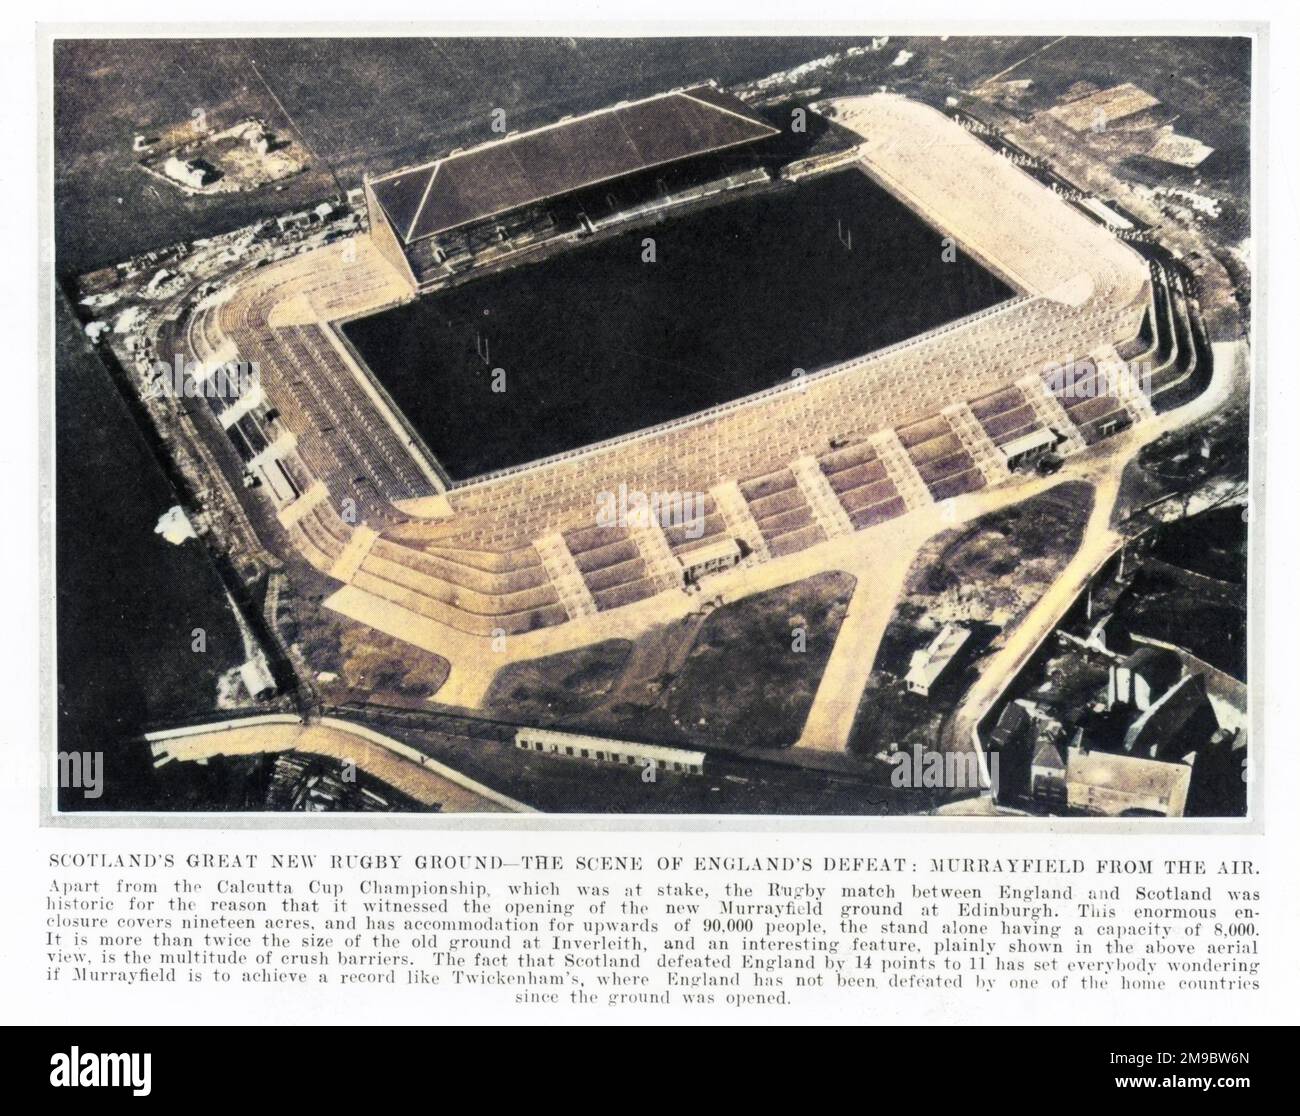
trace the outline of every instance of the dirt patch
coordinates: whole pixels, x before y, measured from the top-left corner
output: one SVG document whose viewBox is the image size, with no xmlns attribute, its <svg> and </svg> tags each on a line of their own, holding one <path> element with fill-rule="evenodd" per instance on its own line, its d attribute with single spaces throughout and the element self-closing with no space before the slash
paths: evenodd
<svg viewBox="0 0 1300 1116">
<path fill-rule="evenodd" d="M 323 699 L 331 705 L 381 696 L 388 704 L 422 704 L 438 692 L 450 673 L 450 664 L 442 657 L 393 638 L 324 609 L 287 607 L 282 599 L 278 622 L 281 632 L 299 647 L 314 674 Z"/>
<path fill-rule="evenodd" d="M 1229 405 L 1194 426 L 1169 432 L 1143 448 L 1138 457 L 1127 465 L 1115 514 L 1117 524 L 1131 517 L 1139 527 L 1150 523 L 1141 513 L 1148 512 L 1162 519 L 1189 514 L 1236 491 L 1244 491 L 1249 482 L 1249 438 L 1250 412 L 1248 395 L 1240 392 Z"/>
<path fill-rule="evenodd" d="M 1016 626 L 1060 574 L 1080 544 L 1093 502 L 1092 486 L 1073 480 L 1008 508 L 1001 509 L 933 538 L 920 550 L 906 579 L 902 597 L 886 629 L 848 746 L 853 753 L 874 754 L 894 744 L 909 750 L 915 745 L 936 747 L 945 719 L 977 676 L 981 661 L 1000 646 L 1003 634 Z M 914 652 L 928 645 L 943 625 L 957 623 L 973 632 L 947 674 L 933 687 L 928 697 L 908 692 L 903 680 Z"/>
<path fill-rule="evenodd" d="M 493 681 L 484 702 L 484 708 L 491 715 L 525 723 L 552 724 L 563 718 L 581 713 L 609 694 L 623 672 L 633 646 L 629 640 L 609 640 L 573 651 L 503 667 Z"/>
<path fill-rule="evenodd" d="M 298 174 L 308 167 L 309 159 L 303 146 L 287 136 L 278 136 L 261 120 L 249 117 L 217 132 L 211 129 L 203 112 L 184 124 L 164 129 L 160 137 L 144 137 L 149 143 L 139 164 L 154 177 L 189 194 L 220 194 L 253 190 Z M 193 181 L 187 177 L 199 170 Z"/>
<path fill-rule="evenodd" d="M 921 549 L 905 582 L 903 594 L 905 602 L 930 617 L 933 632 L 945 622 L 971 620 L 1004 628 L 1026 613 L 1058 575 L 1079 544 L 1094 500 L 1091 486 L 1083 482 L 1068 482 L 1023 502 L 985 515 L 962 527 L 938 535 Z"/>
<path fill-rule="evenodd" d="M 486 705 L 494 715 L 617 737 L 707 748 L 781 748 L 790 746 L 799 736 L 856 583 L 852 576 L 839 572 L 823 574 L 715 609 L 700 612 L 644 633 L 634 643 L 611 641 L 570 653 L 506 668 L 492 686 Z"/>
<path fill-rule="evenodd" d="M 783 748 L 798 739 L 857 580 L 845 573 L 830 572 L 718 609 L 704 622 L 682 669 L 667 680 L 660 695 L 648 710 L 624 710 L 619 722 L 643 723 L 664 740 L 678 740 L 708 747 L 721 741 L 744 747 Z"/>
</svg>

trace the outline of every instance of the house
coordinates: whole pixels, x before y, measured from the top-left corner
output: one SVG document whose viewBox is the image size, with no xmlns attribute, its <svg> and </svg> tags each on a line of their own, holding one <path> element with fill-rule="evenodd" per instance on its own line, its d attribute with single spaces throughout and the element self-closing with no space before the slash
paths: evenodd
<svg viewBox="0 0 1300 1116">
<path fill-rule="evenodd" d="M 263 127 L 256 124 L 247 129 L 244 136 L 247 143 L 254 153 L 264 155 L 270 151 L 274 142 L 270 133 Z"/>
<path fill-rule="evenodd" d="M 311 212 L 299 212 L 281 216 L 275 219 L 276 226 L 280 234 L 309 228 L 316 219 Z"/>
<path fill-rule="evenodd" d="M 1186 811 L 1187 815 L 1215 817 L 1247 816 L 1250 776 L 1247 743 L 1244 730 L 1224 727 L 1217 730 L 1196 756 Z"/>
<path fill-rule="evenodd" d="M 1033 799 L 1044 803 L 1064 805 L 1067 799 L 1067 765 L 1057 741 L 1053 740 L 1050 734 L 1043 734 L 1039 739 L 1030 765 L 1030 794 Z"/>
<path fill-rule="evenodd" d="M 1033 723 L 1027 702 L 1017 700 L 1006 704 L 984 744 L 988 754 L 998 756 L 999 770 L 998 788 L 996 796 L 999 802 L 1005 802 L 1023 795 L 1031 785 L 1030 768 L 1032 742 L 1034 738 Z"/>
<path fill-rule="evenodd" d="M 1180 817 L 1184 816 L 1192 772 L 1191 764 L 1165 762 L 1118 753 L 1095 751 L 1073 747 L 1068 750 L 1066 775 L 1067 803 L 1073 809 L 1097 816 L 1150 816 Z"/>
<path fill-rule="evenodd" d="M 1005 750 L 1022 741 L 1031 728 L 1032 723 L 1029 705 L 1021 699 L 1010 703 L 1004 708 L 989 736 L 988 747 L 992 750 Z"/>
<path fill-rule="evenodd" d="M 240 679 L 248 692 L 255 700 L 266 700 L 275 695 L 277 687 L 266 660 L 259 655 L 244 662 L 239 668 Z"/>
<path fill-rule="evenodd" d="M 705 546 L 685 553 L 678 556 L 683 585 L 689 587 L 706 575 L 733 567 L 741 561 L 742 554 L 738 541 L 733 538 L 728 538 L 723 541 Z"/>
<path fill-rule="evenodd" d="M 158 293 L 161 289 L 176 278 L 176 274 L 164 267 L 154 274 L 145 288 L 145 292 L 150 295 Z M 119 327 L 118 332 L 122 332 L 119 318 Z"/>
<path fill-rule="evenodd" d="M 213 167 L 201 160 L 185 160 L 173 155 L 165 161 L 162 168 L 164 175 L 183 185 L 198 189 L 207 186 L 219 176 Z"/>
<path fill-rule="evenodd" d="M 682 774 L 702 775 L 706 755 L 701 751 L 598 737 L 540 728 L 521 728 L 516 731 L 514 744 L 518 750 L 607 764 L 622 765 Z"/>
<path fill-rule="evenodd" d="M 1006 459 L 1008 469 L 1015 470 L 1024 466 L 1031 466 L 1050 452 L 1057 444 L 1057 435 L 1049 428 L 1042 428 L 1007 442 L 1000 447 Z"/>
</svg>

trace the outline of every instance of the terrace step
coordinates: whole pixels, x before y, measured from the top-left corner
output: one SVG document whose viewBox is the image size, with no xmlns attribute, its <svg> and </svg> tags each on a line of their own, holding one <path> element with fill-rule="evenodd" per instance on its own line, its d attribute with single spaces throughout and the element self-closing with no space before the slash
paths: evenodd
<svg viewBox="0 0 1300 1116">
<path fill-rule="evenodd" d="M 275 441 L 247 462 L 246 469 L 252 471 L 265 466 L 277 460 L 288 456 L 297 447 L 297 439 L 293 432 L 285 431 L 277 437 Z"/>
<path fill-rule="evenodd" d="M 1097 358 L 1098 375 L 1107 386 L 1107 390 L 1121 406 L 1135 425 L 1156 416 L 1146 389 L 1139 376 L 1133 373 L 1129 364 L 1121 359 L 1113 347 L 1107 347 Z"/>
<path fill-rule="evenodd" d="M 933 503 L 933 497 L 894 429 L 888 428 L 873 434 L 869 440 L 876 450 L 895 488 L 909 511 Z"/>
<path fill-rule="evenodd" d="M 648 524 L 633 530 L 631 536 L 641 556 L 649 575 L 660 591 L 681 586 L 681 567 L 673 553 L 667 538 L 658 522 L 652 517 Z"/>
<path fill-rule="evenodd" d="M 792 462 L 790 468 L 802 493 L 818 524 L 828 539 L 853 533 L 853 527 L 848 515 L 815 458 L 805 455 Z"/>
<path fill-rule="evenodd" d="M 364 524 L 360 524 L 354 529 L 351 537 L 331 569 L 329 575 L 346 584 L 350 582 L 362 565 L 379 535 L 376 531 Z"/>
<path fill-rule="evenodd" d="M 733 479 L 711 488 L 710 493 L 727 526 L 728 533 L 744 542 L 754 556 L 761 561 L 771 558 L 770 550 L 754 516 L 737 483 Z"/>
<path fill-rule="evenodd" d="M 329 498 L 329 491 L 324 483 L 318 480 L 295 500 L 279 510 L 278 518 L 283 527 L 289 528 L 294 525 L 319 504 Z"/>
<path fill-rule="evenodd" d="M 942 413 L 961 442 L 964 449 L 976 465 L 987 484 L 994 485 L 1004 480 L 1010 475 L 1005 459 L 976 417 L 967 403 L 958 402 L 944 409 Z"/>
<path fill-rule="evenodd" d="M 1023 393 L 1041 425 L 1064 437 L 1064 442 L 1057 448 L 1061 456 L 1067 456 L 1084 448 L 1084 439 L 1058 398 L 1049 391 L 1040 373 L 1030 373 L 1016 382 Z"/>
<path fill-rule="evenodd" d="M 228 430 L 242 418 L 268 399 L 260 382 L 254 384 L 248 391 L 244 393 L 223 411 L 221 411 L 218 417 L 223 429 Z"/>
<path fill-rule="evenodd" d="M 541 559 L 545 570 L 569 619 L 590 615 L 597 611 L 597 606 L 562 536 L 558 532 L 536 539 L 534 546 Z"/>
</svg>

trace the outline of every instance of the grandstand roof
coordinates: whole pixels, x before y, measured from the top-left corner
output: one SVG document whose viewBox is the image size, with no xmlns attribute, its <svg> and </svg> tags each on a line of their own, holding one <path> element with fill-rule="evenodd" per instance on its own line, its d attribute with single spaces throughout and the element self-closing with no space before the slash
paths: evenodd
<svg viewBox="0 0 1300 1116">
<path fill-rule="evenodd" d="M 371 188 L 398 236 L 407 244 L 548 198 L 668 163 L 766 138 L 779 131 L 754 115 L 739 99 L 707 84 L 608 108 L 509 137 L 371 180 Z"/>
</svg>

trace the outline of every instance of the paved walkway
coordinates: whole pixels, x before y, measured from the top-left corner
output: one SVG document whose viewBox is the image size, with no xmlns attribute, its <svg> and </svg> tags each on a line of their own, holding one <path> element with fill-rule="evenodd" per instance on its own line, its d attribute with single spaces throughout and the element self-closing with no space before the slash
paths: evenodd
<svg viewBox="0 0 1300 1116">
<path fill-rule="evenodd" d="M 935 504 L 916 510 L 882 530 L 865 532 L 861 553 L 843 567 L 859 579 L 798 743 L 798 747 L 830 751 L 845 751 L 884 633 L 900 599 L 906 578 L 924 544 L 936 534 L 992 511 L 1024 500 L 1063 481 L 1057 478 L 1017 477 L 1017 482 L 963 496 L 945 504 Z"/>
<path fill-rule="evenodd" d="M 584 616 L 561 625 L 493 640 L 459 631 L 352 586 L 343 587 L 325 601 L 328 608 L 448 659 L 452 670 L 436 702 L 469 710 L 480 709 L 494 677 L 504 665 L 572 651 L 606 639 L 634 639 L 654 626 L 680 619 L 698 609 L 705 598 L 729 603 L 824 572 L 845 571 L 859 581 L 797 746 L 820 751 L 844 751 L 881 639 L 915 555 L 932 535 L 992 511 L 1021 502 L 1068 480 L 1085 480 L 1099 489 L 1080 549 L 1057 583 L 1064 588 L 1075 584 L 1084 568 L 1101 564 L 1113 537 L 1109 522 L 1125 465 L 1151 440 L 1209 414 L 1228 398 L 1238 362 L 1237 345 L 1216 345 L 1215 379 L 1208 390 L 1187 405 L 1072 456 L 1056 476 L 1016 475 L 1001 485 L 917 509 L 880 526 L 820 543 L 802 551 L 753 566 L 742 566 L 707 579 L 703 596 L 673 589 L 616 610 Z M 985 668 L 984 675 L 958 711 L 966 739 L 990 694 L 999 693 L 1020 652 L 1045 622 L 1054 627 L 1066 593 L 1055 588 L 1034 609 L 1006 646 Z"/>
<path fill-rule="evenodd" d="M 1102 564 L 1117 551 L 1122 542 L 1121 536 L 1111 528 L 1111 523 L 1122 471 L 1115 468 L 1094 487 L 1094 503 L 1079 547 L 1066 566 L 987 663 L 945 728 L 944 745 L 946 750 L 968 751 L 973 745 L 972 730 L 996 700 L 1007 682 L 1019 672 L 1041 645 Z"/>
<path fill-rule="evenodd" d="M 937 532 L 1027 499 L 1066 481 L 1082 480 L 1093 485 L 1094 503 L 1080 545 L 1064 570 L 986 666 L 947 726 L 945 745 L 964 750 L 972 746 L 972 730 L 1085 587 L 1089 579 L 1122 542 L 1111 523 L 1125 467 L 1144 446 L 1165 433 L 1208 415 L 1229 398 L 1239 357 L 1236 346 L 1216 346 L 1215 377 L 1207 391 L 1187 405 L 1116 436 L 1068 459 L 1064 468 L 1053 477 L 1013 476 L 1012 481 L 911 513 L 877 531 L 864 533 L 861 554 L 841 568 L 858 576 L 858 584 L 797 746 L 830 751 L 844 751 L 885 630 L 897 604 L 907 573 L 924 543 Z"/>
<path fill-rule="evenodd" d="M 1124 468 L 1147 445 L 1166 433 L 1204 418 L 1228 400 L 1237 377 L 1245 374 L 1246 348 L 1243 344 L 1214 344 L 1214 376 L 1206 391 L 1184 406 L 1127 431 L 1070 460 L 1076 471 L 1095 485 L 1095 502 L 1080 547 L 1066 569 L 994 656 L 985 665 L 980 676 L 948 722 L 944 736 L 945 748 L 966 749 L 977 745 L 973 731 L 1082 592 L 1093 575 L 1123 542 L 1112 521 Z"/>
</svg>

